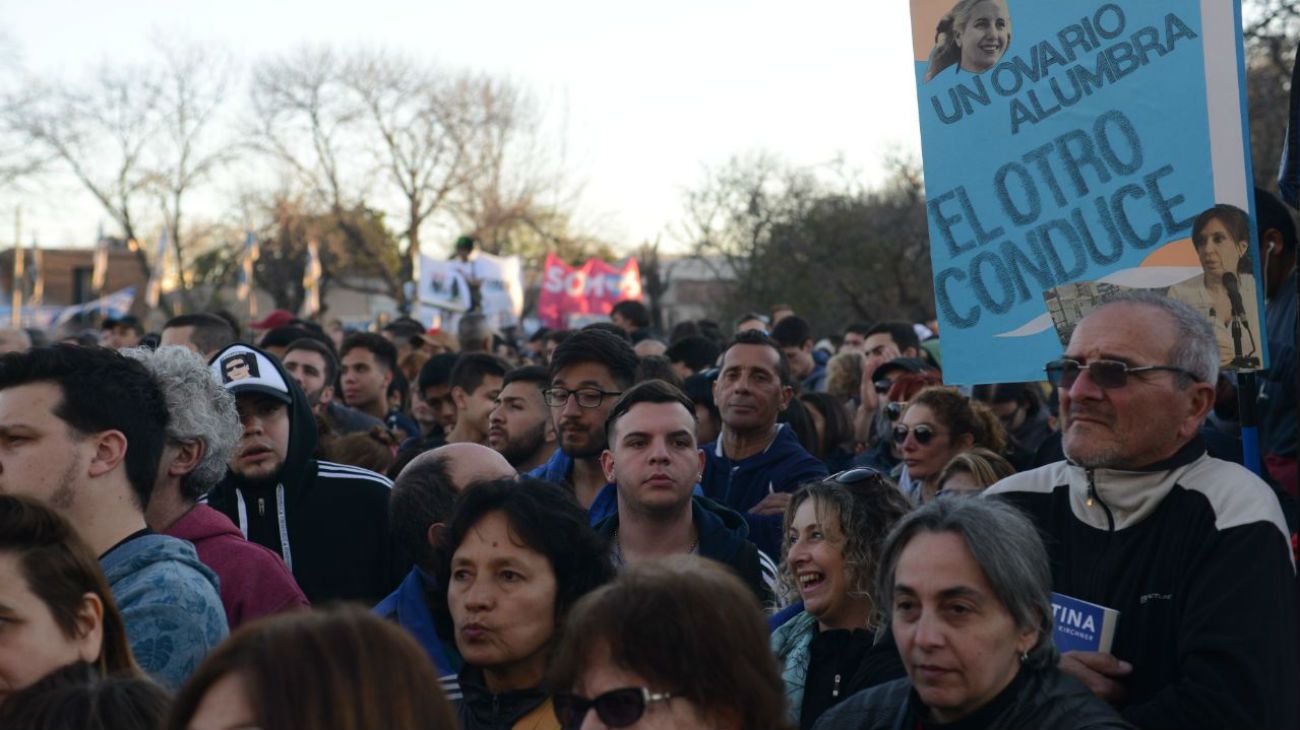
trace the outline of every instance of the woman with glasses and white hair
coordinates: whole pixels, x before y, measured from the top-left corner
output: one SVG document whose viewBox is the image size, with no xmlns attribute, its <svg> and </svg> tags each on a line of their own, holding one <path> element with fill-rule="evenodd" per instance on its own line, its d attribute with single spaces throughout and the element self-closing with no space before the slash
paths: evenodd
<svg viewBox="0 0 1300 730">
<path fill-rule="evenodd" d="M 875 589 L 886 626 L 891 629 L 908 677 L 861 691 L 829 711 L 818 725 L 819 730 L 880 730 L 955 724 L 977 730 L 1037 728 L 1102 730 L 1131 727 L 1091 691 L 1057 669 L 1058 654 L 1052 640 L 1051 571 L 1045 549 L 1033 524 L 1011 505 L 995 499 L 943 497 L 901 519 L 885 542 Z"/>
<path fill-rule="evenodd" d="M 903 676 L 896 648 L 887 631 L 877 641 L 876 632 L 879 611 L 871 593 L 882 545 L 891 527 L 912 508 L 893 482 L 871 468 L 855 468 L 804 486 L 794 493 L 785 514 L 781 581 L 787 596 L 800 598 L 802 609 L 776 628 L 771 637 L 772 648 L 782 666 L 782 676 L 791 720 L 809 729 L 826 710 L 859 689 Z"/>
</svg>

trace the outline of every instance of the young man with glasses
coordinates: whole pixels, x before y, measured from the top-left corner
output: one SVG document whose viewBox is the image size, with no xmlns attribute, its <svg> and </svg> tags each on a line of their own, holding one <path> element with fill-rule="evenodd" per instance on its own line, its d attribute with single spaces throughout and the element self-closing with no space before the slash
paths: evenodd
<svg viewBox="0 0 1300 730">
<path fill-rule="evenodd" d="M 1197 430 L 1213 406 L 1219 359 L 1218 346 L 1207 320 L 1188 306 L 1164 297 L 1137 291 L 1090 312 L 1076 327 L 1064 358 L 1047 365 L 1047 376 L 1059 387 L 1064 451 L 1068 460 L 1010 477 L 986 492 L 1010 500 L 1034 518 L 1047 539 L 1055 592 L 1120 611 L 1110 652 L 1065 652 L 1059 667 L 1120 708 L 1125 718 L 1138 727 L 1293 728 L 1296 724 L 1296 598 L 1290 541 L 1279 502 L 1268 486 L 1242 467 L 1209 457 Z"/>
<path fill-rule="evenodd" d="M 542 392 L 550 409 L 560 447 L 548 462 L 528 475 L 569 487 L 582 506 L 590 511 L 593 524 L 615 510 L 616 504 L 613 488 L 602 493 L 607 484 L 600 457 L 606 448 L 605 422 L 618 396 L 633 383 L 638 361 L 634 351 L 626 339 L 601 328 L 590 328 L 573 333 L 556 348 L 551 358 L 551 385 Z"/>
</svg>

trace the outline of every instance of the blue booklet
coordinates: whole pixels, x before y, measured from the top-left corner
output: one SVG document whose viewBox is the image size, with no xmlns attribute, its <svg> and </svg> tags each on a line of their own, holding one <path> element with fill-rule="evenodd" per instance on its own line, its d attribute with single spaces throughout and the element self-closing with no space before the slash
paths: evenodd
<svg viewBox="0 0 1300 730">
<path fill-rule="evenodd" d="M 1069 651 L 1110 652 L 1120 611 L 1054 592 L 1051 596 L 1054 619 L 1054 643 L 1061 653 Z"/>
</svg>

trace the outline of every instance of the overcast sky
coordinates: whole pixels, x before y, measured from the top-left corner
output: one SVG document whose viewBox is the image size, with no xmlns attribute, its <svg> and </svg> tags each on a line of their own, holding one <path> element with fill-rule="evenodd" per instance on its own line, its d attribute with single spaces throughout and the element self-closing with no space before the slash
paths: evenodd
<svg viewBox="0 0 1300 730">
<path fill-rule="evenodd" d="M 653 3 L 403 0 L 230 0 L 218 4 L 175 0 L 135 0 L 131 2 L 11 1 L 0 4 L 0 24 L 18 45 L 24 65 L 33 72 L 79 74 L 113 57 L 146 58 L 151 33 L 172 34 L 226 47 L 244 63 L 306 42 L 390 47 L 414 53 L 444 65 L 506 74 L 530 88 L 542 105 L 548 127 L 565 132 L 565 158 L 571 179 L 584 183 L 581 216 L 622 247 L 657 237 L 681 219 L 681 191 L 698 184 L 703 170 L 739 153 L 769 151 L 800 165 L 815 165 L 841 156 L 871 183 L 879 182 L 884 157 L 899 152 L 920 157 L 906 1 L 810 0 L 801 3 L 729 0 L 661 0 Z M 88 195 L 71 186 L 23 201 L 26 239 L 35 231 L 46 246 L 89 245 L 99 221 L 112 228 Z M 0 241 L 12 239 L 13 197 L 0 197 Z M 204 213 L 218 215 L 223 201 L 215 194 Z"/>
</svg>

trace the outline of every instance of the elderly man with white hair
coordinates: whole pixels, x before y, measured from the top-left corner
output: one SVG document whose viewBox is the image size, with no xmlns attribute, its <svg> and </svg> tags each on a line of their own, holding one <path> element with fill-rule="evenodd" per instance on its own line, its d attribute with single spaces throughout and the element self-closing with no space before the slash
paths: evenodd
<svg viewBox="0 0 1300 730">
<path fill-rule="evenodd" d="M 310 605 L 282 559 L 269 549 L 245 539 L 233 522 L 222 513 L 198 502 L 226 473 L 226 463 L 242 431 L 236 411 L 234 396 L 212 377 L 204 358 L 183 346 L 164 346 L 153 352 L 146 348 L 130 348 L 123 353 L 141 362 L 152 375 L 164 397 L 169 415 L 164 448 L 155 486 L 146 510 L 146 522 L 154 531 L 194 543 L 199 559 L 219 577 L 220 594 L 230 628 L 266 615 Z"/>
</svg>

